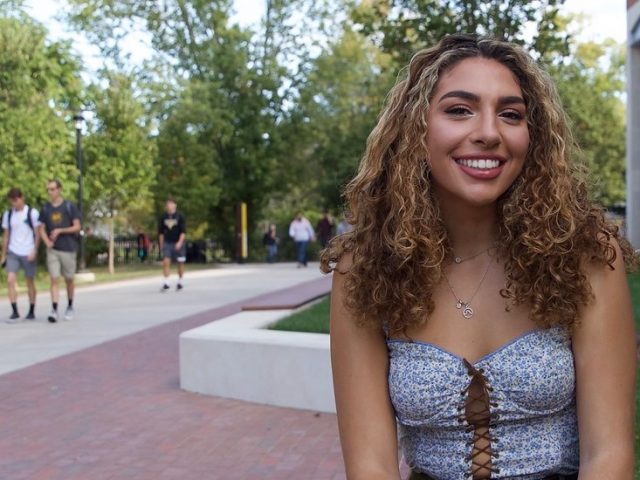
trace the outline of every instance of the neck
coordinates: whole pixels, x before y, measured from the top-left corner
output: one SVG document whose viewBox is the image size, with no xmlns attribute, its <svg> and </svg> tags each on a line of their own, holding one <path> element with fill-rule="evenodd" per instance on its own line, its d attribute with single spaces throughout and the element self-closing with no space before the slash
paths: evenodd
<svg viewBox="0 0 640 480">
<path fill-rule="evenodd" d="M 441 215 L 446 228 L 450 243 L 455 255 L 462 256 L 472 255 L 492 246 L 497 237 L 497 214 L 495 205 L 489 205 L 485 207 L 478 207 L 461 209 L 450 205 L 440 204 Z"/>
</svg>

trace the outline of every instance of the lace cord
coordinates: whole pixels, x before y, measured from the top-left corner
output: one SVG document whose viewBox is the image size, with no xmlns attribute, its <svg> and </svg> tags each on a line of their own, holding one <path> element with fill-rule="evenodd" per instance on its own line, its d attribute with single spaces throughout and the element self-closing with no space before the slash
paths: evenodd
<svg viewBox="0 0 640 480">
<path fill-rule="evenodd" d="M 471 462 L 469 475 L 475 480 L 483 480 L 490 479 L 493 473 L 500 473 L 496 460 L 499 458 L 499 454 L 493 451 L 492 446 L 498 439 L 492 434 L 491 429 L 500 415 L 492 413 L 491 408 L 497 406 L 497 402 L 491 401 L 492 388 L 489 384 L 482 368 L 477 369 L 465 359 L 464 363 L 471 380 L 465 389 L 461 390 L 462 402 L 458 410 L 465 413 L 459 416 L 458 421 L 463 424 L 466 420 L 468 425 L 465 430 L 468 434 L 473 432 L 473 438 L 467 443 L 472 450 L 465 460 Z"/>
</svg>

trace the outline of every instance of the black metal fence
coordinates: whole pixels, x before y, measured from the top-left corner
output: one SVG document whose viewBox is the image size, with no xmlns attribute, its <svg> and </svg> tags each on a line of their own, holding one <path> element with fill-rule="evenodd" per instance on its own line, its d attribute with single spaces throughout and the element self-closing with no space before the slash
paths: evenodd
<svg viewBox="0 0 640 480">
<path fill-rule="evenodd" d="M 146 241 L 138 237 L 117 237 L 114 242 L 114 264 L 119 265 L 127 265 L 137 263 L 151 263 L 162 260 L 157 241 Z M 220 257 L 220 250 L 216 242 L 209 240 L 187 241 L 186 246 L 187 263 L 208 263 L 214 261 Z M 99 266 L 108 264 L 108 240 L 97 237 L 87 238 L 86 247 L 87 264 Z"/>
</svg>

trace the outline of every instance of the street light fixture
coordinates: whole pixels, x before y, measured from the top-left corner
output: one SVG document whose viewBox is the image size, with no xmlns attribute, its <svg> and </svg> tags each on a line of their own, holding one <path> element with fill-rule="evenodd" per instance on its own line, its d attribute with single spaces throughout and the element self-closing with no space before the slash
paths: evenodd
<svg viewBox="0 0 640 480">
<path fill-rule="evenodd" d="M 79 272 L 85 272 L 86 268 L 85 253 L 84 217 L 83 200 L 83 168 L 81 142 L 81 135 L 84 122 L 84 118 L 81 111 L 73 116 L 76 132 L 76 164 L 78 171 L 78 206 L 80 217 L 81 228 L 80 235 L 80 255 Z"/>
</svg>

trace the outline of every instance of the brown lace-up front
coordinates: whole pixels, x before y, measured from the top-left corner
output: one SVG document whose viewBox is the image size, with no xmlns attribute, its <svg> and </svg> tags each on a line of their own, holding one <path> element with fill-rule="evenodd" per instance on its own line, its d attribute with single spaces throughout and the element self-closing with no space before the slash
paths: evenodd
<svg viewBox="0 0 640 480">
<path fill-rule="evenodd" d="M 464 402 L 458 410 L 464 410 L 464 415 L 460 415 L 460 421 L 468 423 L 467 431 L 474 433 L 469 445 L 471 452 L 468 458 L 471 463 L 470 474 L 474 480 L 483 480 L 491 478 L 492 473 L 500 473 L 493 460 L 498 458 L 498 454 L 493 452 L 491 442 L 495 440 L 489 431 L 493 421 L 497 419 L 499 415 L 491 413 L 491 407 L 497 405 L 491 402 L 490 395 L 492 391 L 482 368 L 477 369 L 465 359 L 464 362 L 471 380 L 468 386 L 461 393 Z"/>
</svg>

